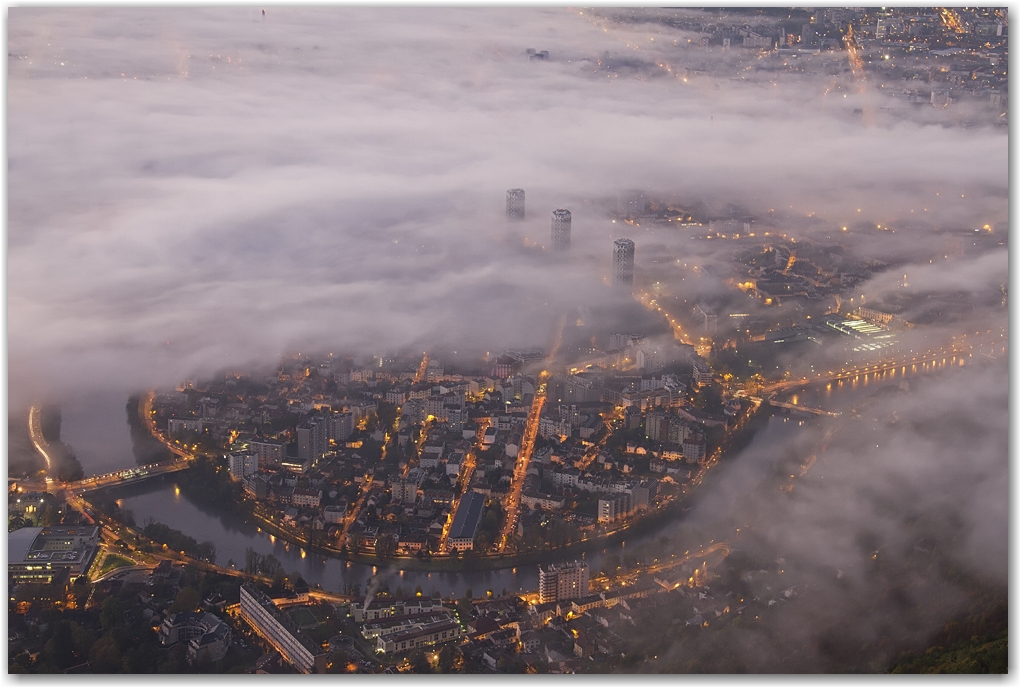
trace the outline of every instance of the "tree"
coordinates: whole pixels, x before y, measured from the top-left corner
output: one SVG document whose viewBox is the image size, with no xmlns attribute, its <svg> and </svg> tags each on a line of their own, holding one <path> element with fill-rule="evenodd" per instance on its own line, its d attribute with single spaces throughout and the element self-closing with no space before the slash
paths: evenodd
<svg viewBox="0 0 1020 687">
<path fill-rule="evenodd" d="M 111 596 L 106 599 L 101 607 L 100 620 L 104 632 L 121 623 L 123 619 L 123 606 L 121 602 L 117 597 Z"/>
<path fill-rule="evenodd" d="M 215 564 L 216 556 L 216 548 L 212 541 L 207 540 L 199 544 L 196 550 L 197 557 L 205 560 L 212 564 Z"/>
<path fill-rule="evenodd" d="M 245 551 L 245 562 L 243 570 L 247 573 L 252 574 L 258 574 L 261 564 L 262 556 L 251 547 L 247 547 Z"/>
<path fill-rule="evenodd" d="M 395 537 L 389 534 L 385 534 L 377 538 L 376 543 L 376 553 L 379 557 L 384 559 L 392 557 L 396 550 L 397 543 Z"/>
<path fill-rule="evenodd" d="M 415 673 L 420 674 L 431 674 L 433 671 L 424 650 L 418 650 L 415 653 L 411 662 Z"/>
<path fill-rule="evenodd" d="M 50 526 L 60 524 L 61 516 L 57 508 L 54 504 L 48 504 L 44 507 L 40 522 L 42 526 Z"/>
<path fill-rule="evenodd" d="M 121 665 L 121 653 L 114 638 L 110 635 L 106 635 L 93 644 L 89 657 L 93 672 L 100 673 L 108 673 L 117 672 Z"/>
<path fill-rule="evenodd" d="M 179 591 L 175 598 L 175 600 L 168 610 L 168 614 L 180 612 L 192 612 L 197 609 L 201 601 L 201 596 L 197 589 L 190 587 L 182 587 Z"/>
<path fill-rule="evenodd" d="M 55 626 L 53 635 L 45 647 L 45 652 L 52 657 L 53 662 L 61 669 L 65 669 L 74 664 L 74 645 L 72 624 L 66 620 L 60 620 Z"/>
<path fill-rule="evenodd" d="M 269 554 L 261 559 L 260 568 L 262 574 L 269 577 L 274 577 L 278 571 L 282 573 L 282 566 L 279 560 L 273 554 Z"/>
<path fill-rule="evenodd" d="M 439 654 L 438 664 L 440 673 L 447 674 L 452 672 L 454 664 L 456 660 L 458 651 L 454 646 L 447 644 L 441 650 Z"/>
</svg>

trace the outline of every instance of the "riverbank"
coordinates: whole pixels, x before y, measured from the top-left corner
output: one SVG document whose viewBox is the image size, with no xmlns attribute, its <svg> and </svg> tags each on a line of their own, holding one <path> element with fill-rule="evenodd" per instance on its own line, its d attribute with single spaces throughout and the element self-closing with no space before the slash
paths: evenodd
<svg viewBox="0 0 1020 687">
<path fill-rule="evenodd" d="M 741 451 L 766 424 L 773 412 L 766 406 L 751 410 L 746 421 L 737 429 L 729 433 L 696 484 L 688 485 L 688 491 L 674 501 L 659 509 L 612 531 L 588 537 L 559 546 L 507 554 L 467 554 L 459 556 L 441 556 L 395 555 L 383 558 L 371 553 L 355 553 L 310 542 L 300 535 L 259 514 L 255 509 L 241 514 L 236 508 L 227 508 L 200 498 L 206 507 L 236 516 L 240 515 L 274 537 L 300 548 L 302 552 L 374 567 L 395 568 L 408 571 L 450 573 L 492 571 L 536 564 L 555 558 L 579 557 L 633 537 L 641 536 L 673 519 L 679 519 L 698 502 L 703 478 L 712 473 L 711 466 Z M 191 469 L 177 473 L 185 477 L 180 482 L 187 494 Z"/>
</svg>

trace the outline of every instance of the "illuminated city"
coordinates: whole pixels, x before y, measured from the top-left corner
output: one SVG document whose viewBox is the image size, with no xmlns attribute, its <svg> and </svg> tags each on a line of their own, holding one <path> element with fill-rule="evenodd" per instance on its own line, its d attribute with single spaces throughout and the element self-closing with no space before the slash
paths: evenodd
<svg viewBox="0 0 1020 687">
<path fill-rule="evenodd" d="M 11 8 L 8 25 L 8 505 L 9 673 L 423 674 L 1000 673 L 1008 672 L 1008 12 L 1006 8 L 198 7 Z"/>
</svg>

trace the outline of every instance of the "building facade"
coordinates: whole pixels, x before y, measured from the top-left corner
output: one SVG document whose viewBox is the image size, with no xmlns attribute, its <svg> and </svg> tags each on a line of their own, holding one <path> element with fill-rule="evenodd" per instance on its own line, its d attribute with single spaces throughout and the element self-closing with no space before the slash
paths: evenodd
<svg viewBox="0 0 1020 687">
<path fill-rule="evenodd" d="M 302 632 L 286 614 L 278 608 L 268 596 L 249 583 L 244 583 L 240 590 L 240 606 L 241 616 L 256 632 L 270 643 L 281 655 L 299 671 L 306 674 L 317 673 L 324 673 L 327 656 L 323 649 Z"/>
<path fill-rule="evenodd" d="M 354 431 L 355 425 L 354 416 L 353 412 L 347 412 L 335 413 L 329 417 L 328 431 L 327 432 L 328 438 L 333 440 L 338 443 L 346 441 Z M 404 402 L 402 397 L 400 403 Z"/>
<path fill-rule="evenodd" d="M 631 287 L 633 283 L 635 246 L 634 241 L 624 238 L 614 240 L 613 265 L 613 284 L 617 287 Z"/>
<path fill-rule="evenodd" d="M 279 440 L 253 440 L 248 443 L 249 450 L 253 451 L 257 454 L 260 464 L 265 465 L 278 465 L 286 459 L 286 442 Z"/>
<path fill-rule="evenodd" d="M 552 215 L 551 236 L 551 242 L 552 250 L 557 251 L 564 251 L 570 248 L 571 225 L 572 221 L 570 211 L 565 209 L 558 209 L 553 211 Z"/>
<path fill-rule="evenodd" d="M 525 190 L 518 188 L 508 190 L 506 198 L 506 215 L 508 220 L 515 221 L 519 221 L 525 219 Z"/>
<path fill-rule="evenodd" d="M 588 595 L 590 571 L 588 565 L 583 561 L 574 561 L 569 563 L 557 564 L 551 564 L 539 567 L 539 599 L 540 603 L 554 602 L 583 597 Z"/>
<path fill-rule="evenodd" d="M 231 478 L 235 480 L 241 480 L 254 474 L 258 471 L 259 463 L 259 458 L 256 452 L 249 450 L 247 451 L 237 451 L 233 452 L 228 455 L 228 462 Z"/>
<path fill-rule="evenodd" d="M 485 496 L 479 493 L 471 491 L 463 495 L 461 499 L 448 534 L 447 545 L 448 550 L 456 549 L 460 551 L 473 549 L 474 541 L 483 513 L 485 501 Z"/>
<path fill-rule="evenodd" d="M 298 458 L 301 463 L 319 461 L 325 454 L 327 443 L 326 421 L 322 417 L 316 417 L 297 426 L 298 450 Z"/>
<path fill-rule="evenodd" d="M 8 563 L 9 585 L 24 583 L 50 583 L 63 569 L 68 570 L 70 582 L 87 573 L 98 550 L 100 528 L 95 526 L 71 526 L 60 525 L 47 527 L 26 527 L 8 533 Z"/>
</svg>

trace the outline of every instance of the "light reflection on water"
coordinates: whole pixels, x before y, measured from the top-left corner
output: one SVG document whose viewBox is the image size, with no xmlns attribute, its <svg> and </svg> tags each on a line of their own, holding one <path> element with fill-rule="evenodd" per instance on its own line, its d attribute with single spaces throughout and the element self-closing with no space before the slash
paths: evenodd
<svg viewBox="0 0 1020 687">
<path fill-rule="evenodd" d="M 167 477 L 119 490 L 118 495 L 140 525 L 150 518 L 180 530 L 199 541 L 213 541 L 217 551 L 216 562 L 224 566 L 230 561 L 243 568 L 246 548 L 250 547 L 262 555 L 273 553 L 288 573 L 299 572 L 306 581 L 332 591 L 340 591 L 347 585 L 359 584 L 364 591 L 375 567 L 305 552 L 261 530 L 255 523 L 247 522 L 235 515 L 197 506 Z M 62 438 L 77 450 L 77 442 L 93 447 L 105 446 L 96 439 L 106 427 L 108 439 L 104 449 L 79 452 L 86 474 L 135 466 L 126 419 L 126 399 L 107 397 L 97 405 L 75 402 L 64 407 Z M 402 571 L 395 564 L 378 568 L 379 572 L 389 577 L 392 590 L 399 586 L 410 594 L 419 584 L 424 593 L 439 592 L 445 596 L 461 596 L 469 586 L 475 594 L 487 589 L 512 592 L 537 589 L 537 565 L 531 564 L 473 573 Z M 859 384 L 857 378 L 797 390 L 795 404 L 837 410 L 850 407 L 888 382 L 899 384 L 901 379 L 911 377 L 903 367 L 897 380 L 896 370 L 873 373 Z M 787 442 L 790 432 L 778 432 L 774 422 L 762 438 L 765 443 L 756 440 L 756 452 Z M 621 542 L 583 556 L 596 569 L 605 554 L 622 555 L 626 550 Z M 647 534 L 631 539 L 632 546 L 655 539 L 672 531 L 676 523 L 666 523 Z M 696 506 L 688 515 L 692 522 L 704 522 L 723 513 L 700 512 Z M 930 368 L 955 365 L 955 359 Z M 792 430 L 796 423 L 781 423 Z M 719 466 L 720 470 L 729 470 L 732 466 Z"/>
</svg>

